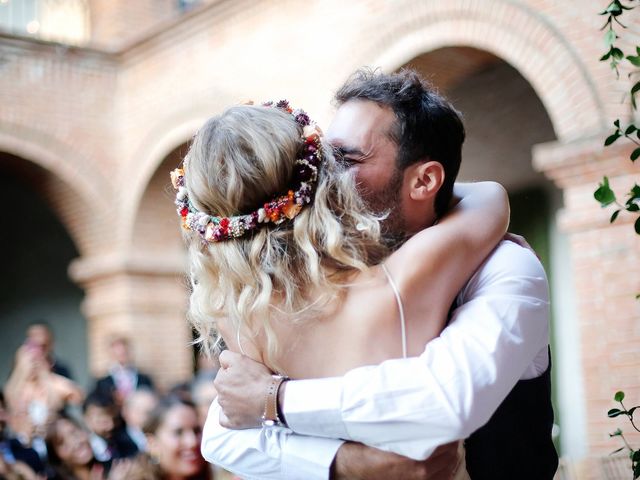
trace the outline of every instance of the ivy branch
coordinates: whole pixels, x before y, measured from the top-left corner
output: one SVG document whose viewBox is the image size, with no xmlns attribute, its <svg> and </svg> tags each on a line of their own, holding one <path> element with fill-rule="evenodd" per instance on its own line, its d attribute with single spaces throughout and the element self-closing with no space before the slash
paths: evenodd
<svg viewBox="0 0 640 480">
<path fill-rule="evenodd" d="M 616 431 L 610 434 L 610 437 L 620 437 L 625 445 L 619 448 L 610 454 L 618 453 L 624 450 L 628 450 L 632 464 L 633 478 L 635 480 L 640 477 L 640 450 L 634 450 L 627 441 L 621 429 L 617 429 Z M 629 409 L 625 407 L 623 402 L 625 395 L 623 391 L 617 391 L 614 397 L 614 401 L 618 402 L 622 408 L 615 408 L 608 411 L 608 418 L 614 418 L 623 415 L 627 416 L 631 424 L 636 431 L 640 432 L 634 421 L 633 417 L 634 413 L 640 406 L 636 406 Z"/>
<path fill-rule="evenodd" d="M 626 29 L 625 25 L 621 23 L 620 18 L 625 12 L 635 8 L 638 4 L 630 5 L 637 0 L 628 0 L 626 5 L 620 0 L 612 0 L 600 15 L 607 16 L 607 21 L 601 29 L 605 31 L 604 40 L 607 51 L 599 61 L 609 61 L 610 67 L 616 72 L 616 76 L 619 80 L 619 67 L 625 60 L 631 64 L 632 68 L 629 78 L 636 77 L 640 71 L 640 46 L 636 46 L 636 55 L 626 55 L 615 43 L 620 38 L 617 34 L 616 28 Z M 614 204 L 617 208 L 610 217 L 610 223 L 614 222 L 622 210 L 638 215 L 640 208 L 640 187 L 636 184 L 631 188 L 624 203 L 619 202 L 610 187 L 608 177 L 604 176 L 598 188 L 594 193 L 595 199 L 604 207 Z M 605 147 L 611 145 L 622 137 L 636 146 L 630 155 L 631 162 L 635 162 L 640 156 L 640 129 L 634 122 L 622 128 L 619 118 L 613 122 L 615 129 L 613 133 L 607 137 L 604 143 Z M 628 450 L 634 480 L 640 478 L 640 449 L 635 449 L 629 444 L 622 431 L 619 427 L 610 437 L 620 437 L 624 445 L 611 454 Z M 613 418 L 623 415 L 627 417 L 633 428 L 640 433 L 640 430 L 634 421 L 634 413 L 640 406 L 627 409 L 623 402 L 625 395 L 623 391 L 617 391 L 613 399 L 622 407 L 608 410 L 608 417 Z M 640 81 L 636 81 L 631 87 L 629 92 L 632 111 L 636 112 L 638 108 L 635 95 L 640 91 Z M 634 223 L 635 232 L 640 235 L 640 215 Z"/>
<path fill-rule="evenodd" d="M 629 74 L 629 78 L 636 76 L 640 73 L 640 46 L 636 46 L 636 55 L 626 55 L 615 43 L 619 38 L 615 28 L 627 28 L 619 19 L 625 11 L 634 9 L 637 5 L 623 4 L 621 0 L 613 0 L 600 15 L 607 16 L 607 21 L 600 30 L 605 30 L 604 40 L 607 51 L 600 59 L 600 61 L 608 61 L 619 79 L 619 65 L 626 60 L 632 65 L 633 69 Z M 608 177 L 604 176 L 602 181 L 594 193 L 594 198 L 600 203 L 603 208 L 613 204 L 618 207 L 610 217 L 610 223 L 614 222 L 622 210 L 638 215 L 640 211 L 640 187 L 636 183 L 627 194 L 627 200 L 622 203 L 617 199 L 615 194 L 609 185 Z M 604 145 L 609 146 L 622 137 L 636 145 L 630 156 L 630 161 L 635 162 L 640 156 L 640 128 L 632 122 L 623 128 L 618 118 L 613 123 L 615 129 L 613 133 L 606 138 Z M 638 110 L 636 95 L 640 90 L 640 81 L 636 81 L 629 90 L 633 112 Z M 635 232 L 640 235 L 640 215 L 634 223 Z M 629 0 L 630 3 L 637 0 Z M 640 298 L 639 294 L 636 298 Z"/>
</svg>

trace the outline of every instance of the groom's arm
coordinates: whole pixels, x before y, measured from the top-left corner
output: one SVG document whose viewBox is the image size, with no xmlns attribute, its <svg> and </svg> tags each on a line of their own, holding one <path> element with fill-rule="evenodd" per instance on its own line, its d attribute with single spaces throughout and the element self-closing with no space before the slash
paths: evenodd
<svg viewBox="0 0 640 480">
<path fill-rule="evenodd" d="M 531 366 L 535 358 L 544 355 L 548 340 L 548 293 L 546 277 L 539 262 L 532 253 L 511 243 L 502 244 L 474 277 L 462 294 L 463 304 L 454 313 L 451 323 L 438 338 L 429 343 L 420 357 L 387 361 L 378 366 L 358 368 L 349 372 L 341 378 L 285 382 L 283 413 L 289 427 L 299 434 L 349 439 L 418 459 L 425 458 L 439 445 L 466 437 L 486 423 L 515 384 Z M 241 426 L 246 422 L 260 417 L 261 407 L 254 401 L 265 396 L 262 382 L 243 383 L 241 370 L 232 389 L 223 383 L 218 384 L 229 426 Z M 230 401 L 225 406 L 224 399 L 243 398 L 242 402 Z"/>
</svg>

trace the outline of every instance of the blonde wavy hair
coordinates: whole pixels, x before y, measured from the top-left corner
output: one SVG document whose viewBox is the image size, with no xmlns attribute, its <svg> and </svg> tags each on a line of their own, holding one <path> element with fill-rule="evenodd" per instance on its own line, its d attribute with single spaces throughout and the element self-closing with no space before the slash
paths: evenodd
<svg viewBox="0 0 640 480">
<path fill-rule="evenodd" d="M 197 234 L 185 232 L 189 252 L 192 293 L 190 297 L 189 318 L 198 335 L 197 340 L 208 354 L 214 352 L 220 341 L 216 322 L 227 318 L 240 340 L 240 333 L 250 338 L 262 332 L 267 340 L 263 360 L 276 370 L 274 359 L 280 349 L 272 324 L 274 315 L 292 322 L 301 322 L 312 318 L 330 302 L 340 298 L 352 274 L 380 262 L 388 254 L 380 239 L 380 217 L 369 212 L 356 190 L 353 176 L 335 160 L 330 147 L 323 145 L 323 160 L 319 170 L 314 200 L 292 220 L 276 225 L 270 224 L 245 237 L 205 244 Z M 191 203 L 200 211 L 217 216 L 232 216 L 251 212 L 269 200 L 288 191 L 292 182 L 293 167 L 302 145 L 302 129 L 291 115 L 272 107 L 243 105 L 230 108 L 220 115 L 212 118 L 198 131 L 185 158 L 185 184 Z"/>
</svg>

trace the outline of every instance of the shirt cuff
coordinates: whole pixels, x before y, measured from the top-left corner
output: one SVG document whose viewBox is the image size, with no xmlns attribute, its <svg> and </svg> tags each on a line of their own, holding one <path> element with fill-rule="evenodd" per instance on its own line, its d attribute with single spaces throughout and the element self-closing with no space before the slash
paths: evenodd
<svg viewBox="0 0 640 480">
<path fill-rule="evenodd" d="M 342 377 L 320 379 L 288 381 L 286 385 L 283 412 L 288 427 L 295 432 L 300 434 L 333 438 L 349 438 L 342 416 L 341 406 L 342 400 Z"/>
<path fill-rule="evenodd" d="M 283 449 L 282 462 L 283 478 L 288 479 L 321 480 L 328 480 L 330 477 L 330 469 L 338 450 L 344 441 L 330 438 L 310 437 L 302 435 L 290 435 Z"/>
</svg>

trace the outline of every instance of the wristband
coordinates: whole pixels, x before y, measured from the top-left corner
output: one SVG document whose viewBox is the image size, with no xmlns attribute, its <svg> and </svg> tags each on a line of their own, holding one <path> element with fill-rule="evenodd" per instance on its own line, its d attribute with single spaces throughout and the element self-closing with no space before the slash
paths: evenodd
<svg viewBox="0 0 640 480">
<path fill-rule="evenodd" d="M 278 391 L 281 384 L 289 378 L 282 375 L 272 375 L 272 380 L 267 389 L 265 397 L 265 405 L 262 417 L 262 426 L 265 427 L 284 426 L 278 414 Z"/>
</svg>

